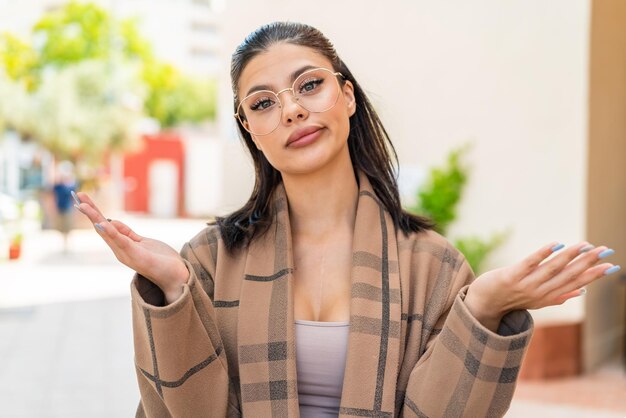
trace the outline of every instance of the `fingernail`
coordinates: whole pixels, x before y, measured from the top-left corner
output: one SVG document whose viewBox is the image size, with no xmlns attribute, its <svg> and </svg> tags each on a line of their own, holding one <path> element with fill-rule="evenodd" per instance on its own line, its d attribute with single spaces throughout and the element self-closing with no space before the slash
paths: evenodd
<svg viewBox="0 0 626 418">
<path fill-rule="evenodd" d="M 563 248 L 564 248 L 565 245 L 561 243 L 551 248 L 551 251 L 554 252 L 555 252 Z"/>
<path fill-rule="evenodd" d="M 72 189 L 71 194 L 77 205 L 81 205 L 79 204 L 82 203 L 79 199 L 74 191 Z"/>
<path fill-rule="evenodd" d="M 589 251 L 595 248 L 595 246 L 591 245 L 587 245 L 583 247 L 579 250 L 579 253 L 584 253 Z"/>
<path fill-rule="evenodd" d="M 82 211 L 78 204 L 74 204 L 74 208 L 79 211 L 82 212 Z"/>
<path fill-rule="evenodd" d="M 609 275 L 618 271 L 622 269 L 621 268 L 619 265 L 616 265 L 604 271 L 604 275 Z"/>
<path fill-rule="evenodd" d="M 106 231 L 105 230 L 103 226 L 98 223 L 95 223 L 94 226 L 99 230 L 102 232 Z"/>
<path fill-rule="evenodd" d="M 616 252 L 612 249 L 608 249 L 603 251 L 598 255 L 599 260 L 605 258 L 614 254 Z"/>
</svg>

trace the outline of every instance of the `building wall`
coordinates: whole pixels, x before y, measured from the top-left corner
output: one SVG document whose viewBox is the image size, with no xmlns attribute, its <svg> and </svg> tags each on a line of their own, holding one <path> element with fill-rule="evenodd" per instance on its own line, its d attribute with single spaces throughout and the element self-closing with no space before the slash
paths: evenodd
<svg viewBox="0 0 626 418">
<path fill-rule="evenodd" d="M 173 213 L 168 213 L 168 216 L 173 215 L 183 216 L 185 212 L 185 158 L 185 149 L 182 138 L 174 133 L 162 132 L 155 135 L 143 135 L 142 140 L 142 148 L 133 153 L 129 153 L 124 156 L 123 169 L 125 200 L 124 210 L 134 212 L 159 214 L 165 208 L 170 207 L 167 203 L 161 207 L 151 207 L 151 199 L 158 198 L 157 193 L 166 193 L 175 201 Z M 175 167 L 176 183 L 167 189 L 160 188 L 158 183 L 154 183 L 151 177 L 151 167 L 154 163 L 159 164 L 165 163 Z"/>
<path fill-rule="evenodd" d="M 589 4 L 588 0 L 522 1 L 499 2 L 494 0 L 454 1 L 373 2 L 320 0 L 312 8 L 290 0 L 253 1 L 233 0 L 225 3 L 223 32 L 223 61 L 227 63 L 234 48 L 258 25 L 277 20 L 303 21 L 317 27 L 333 41 L 339 53 L 374 102 L 396 146 L 401 164 L 407 171 L 422 170 L 442 162 L 451 149 L 471 140 L 475 143 L 468 157 L 472 167 L 470 182 L 460 208 L 460 218 L 450 234 L 477 234 L 486 236 L 493 232 L 508 229 L 512 231 L 509 240 L 491 259 L 488 267 L 511 264 L 554 239 L 571 245 L 586 237 L 587 124 Z M 227 66 L 223 67 L 220 103 L 222 134 L 227 144 L 237 144 Z M 584 300 L 578 298 L 558 307 L 532 312 L 537 321 L 581 321 L 584 315 Z M 241 176 L 235 179 L 225 175 L 225 189 L 241 192 L 227 200 L 232 206 L 237 197 L 241 201 L 249 195 Z"/>
<path fill-rule="evenodd" d="M 588 214 L 586 227 L 590 240 L 604 244 L 616 250 L 616 254 L 606 261 L 626 267 L 626 165 L 624 161 L 626 154 L 626 59 L 626 3 L 621 0 L 594 0 L 592 10 L 590 68 L 589 125 L 589 152 L 588 157 L 589 173 L 587 188 L 589 198 L 587 202 Z M 626 284 L 626 274 L 621 270 L 622 281 L 618 273 L 590 285 L 586 301 L 585 333 L 583 339 L 584 367 L 589 370 L 618 353 L 622 344 L 625 324 L 624 319 L 626 293 L 624 288 Z"/>
<path fill-rule="evenodd" d="M 184 72 L 204 77 L 214 75 L 218 70 L 221 63 L 219 59 L 219 27 L 210 1 L 196 0 L 95 0 L 121 18 L 136 17 L 142 34 L 151 41 L 155 52 L 160 58 L 172 63 Z"/>
<path fill-rule="evenodd" d="M 185 210 L 187 215 L 194 217 L 208 217 L 215 214 L 221 209 L 218 205 L 220 196 L 224 193 L 223 182 L 219 180 L 224 167 L 227 163 L 222 156 L 223 144 L 211 133 L 183 131 L 181 134 L 185 142 L 185 192 Z"/>
</svg>

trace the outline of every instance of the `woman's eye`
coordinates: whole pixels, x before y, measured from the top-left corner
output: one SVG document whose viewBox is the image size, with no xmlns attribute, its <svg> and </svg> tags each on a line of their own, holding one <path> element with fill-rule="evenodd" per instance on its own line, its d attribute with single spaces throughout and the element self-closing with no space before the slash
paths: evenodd
<svg viewBox="0 0 626 418">
<path fill-rule="evenodd" d="M 263 110 L 264 110 L 272 106 L 275 102 L 269 98 L 260 98 L 256 100 L 249 106 L 252 111 Z"/>
<path fill-rule="evenodd" d="M 322 79 L 312 79 L 314 80 L 310 80 L 303 82 L 300 86 L 299 91 L 302 95 L 303 94 L 309 93 L 314 91 L 322 84 L 324 80 Z"/>
</svg>

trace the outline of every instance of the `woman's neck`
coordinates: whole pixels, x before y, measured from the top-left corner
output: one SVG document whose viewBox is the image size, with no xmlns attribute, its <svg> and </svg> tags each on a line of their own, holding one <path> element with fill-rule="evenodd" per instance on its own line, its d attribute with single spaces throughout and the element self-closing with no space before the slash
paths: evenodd
<svg viewBox="0 0 626 418">
<path fill-rule="evenodd" d="M 304 175 L 283 175 L 283 180 L 289 203 L 289 212 L 292 236 L 297 237 L 304 237 L 315 240 L 327 238 L 339 229 L 349 228 L 353 230 L 358 198 L 358 184 L 348 155 L 348 163 L 334 164 L 321 170 Z"/>
</svg>

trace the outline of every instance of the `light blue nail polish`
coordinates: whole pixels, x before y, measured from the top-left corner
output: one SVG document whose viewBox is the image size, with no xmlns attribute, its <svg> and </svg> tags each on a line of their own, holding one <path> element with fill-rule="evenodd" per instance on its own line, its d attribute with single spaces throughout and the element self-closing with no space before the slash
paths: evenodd
<svg viewBox="0 0 626 418">
<path fill-rule="evenodd" d="M 79 211 L 82 212 L 82 211 L 78 205 L 79 204 L 74 204 L 74 208 Z"/>
<path fill-rule="evenodd" d="M 603 251 L 598 255 L 599 260 L 605 258 L 614 254 L 616 252 L 612 249 L 608 249 Z"/>
<path fill-rule="evenodd" d="M 622 269 L 621 268 L 619 265 L 616 265 L 604 271 L 604 275 L 609 275 L 618 271 Z"/>
<path fill-rule="evenodd" d="M 99 224 L 100 223 L 95 223 L 94 226 L 99 230 L 102 232 L 106 232 L 105 231 L 104 227 Z"/>
<path fill-rule="evenodd" d="M 584 253 L 588 252 L 596 247 L 592 245 L 588 245 L 583 247 L 579 250 L 579 253 Z"/>
<path fill-rule="evenodd" d="M 71 194 L 77 205 L 80 205 L 82 203 L 77 196 L 76 194 L 72 189 Z"/>
<path fill-rule="evenodd" d="M 554 252 L 555 252 L 563 248 L 564 248 L 565 245 L 561 243 L 562 244 L 559 244 L 551 248 L 551 251 Z"/>
</svg>

